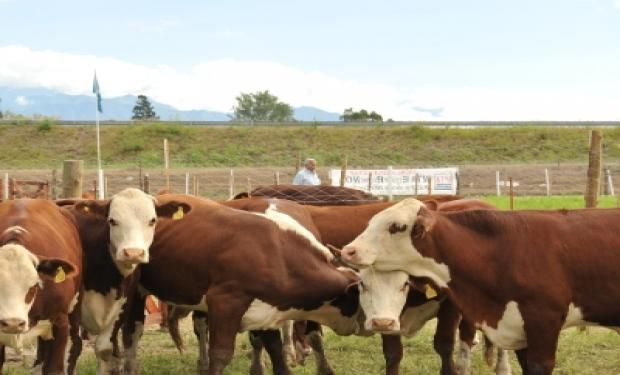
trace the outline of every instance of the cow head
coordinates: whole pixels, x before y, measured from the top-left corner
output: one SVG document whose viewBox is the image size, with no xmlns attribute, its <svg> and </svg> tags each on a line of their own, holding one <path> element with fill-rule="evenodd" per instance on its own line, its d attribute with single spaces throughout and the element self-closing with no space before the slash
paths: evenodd
<svg viewBox="0 0 620 375">
<path fill-rule="evenodd" d="M 415 199 L 406 199 L 378 213 L 372 217 L 366 229 L 354 240 L 342 249 L 341 254 L 343 261 L 356 267 L 363 268 L 372 265 L 375 269 L 384 271 L 401 270 L 419 277 L 428 277 L 441 287 L 445 287 L 449 278 L 447 267 L 438 263 L 414 246 L 414 240 L 423 239 L 432 230 L 436 220 L 434 213 L 421 202 Z"/>
<path fill-rule="evenodd" d="M 153 240 L 156 224 L 159 217 L 172 218 L 180 218 L 191 209 L 187 203 L 172 201 L 160 205 L 154 197 L 134 188 L 128 188 L 113 196 L 110 201 L 98 201 L 94 200 L 78 202 L 75 206 L 78 211 L 89 214 L 105 217 L 108 221 L 110 234 L 110 252 L 120 271 L 125 275 L 133 272 L 137 264 L 149 262 L 149 248 Z"/>
<path fill-rule="evenodd" d="M 0 332 L 7 334 L 18 334 L 26 332 L 29 328 L 29 318 L 28 314 L 35 300 L 37 292 L 43 287 L 43 280 L 60 283 L 76 275 L 76 267 L 68 261 L 54 258 L 39 258 L 23 246 L 15 243 L 9 243 L 0 247 Z"/>
<path fill-rule="evenodd" d="M 371 331 L 380 331 L 386 333 L 398 333 L 400 330 L 400 315 L 406 303 L 410 287 L 409 276 L 406 272 L 400 271 L 376 271 L 371 268 L 367 268 L 360 271 L 360 275 L 362 280 L 359 285 L 360 299 L 360 305 L 366 318 L 364 325 L 365 329 Z"/>
</svg>

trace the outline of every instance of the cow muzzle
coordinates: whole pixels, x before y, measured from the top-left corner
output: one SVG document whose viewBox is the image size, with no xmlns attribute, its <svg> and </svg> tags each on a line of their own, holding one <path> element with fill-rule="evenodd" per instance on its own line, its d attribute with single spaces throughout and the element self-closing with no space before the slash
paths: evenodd
<svg viewBox="0 0 620 375">
<path fill-rule="evenodd" d="M 395 333 L 393 334 L 399 333 L 400 329 L 400 325 L 398 321 L 393 319 L 387 318 L 371 318 L 370 321 L 370 326 L 371 330 L 380 332 L 385 333 Z"/>
<path fill-rule="evenodd" d="M 121 253 L 119 261 L 132 264 L 147 263 L 146 253 L 145 249 L 135 248 L 124 248 Z"/>
<path fill-rule="evenodd" d="M 346 263 L 354 266 L 363 268 L 364 267 L 370 266 L 370 264 L 366 264 L 362 259 L 359 249 L 351 245 L 347 245 L 341 250 L 340 255 L 342 260 Z"/>
<path fill-rule="evenodd" d="M 27 323 L 25 320 L 17 318 L 11 318 L 7 319 L 0 319 L 0 331 L 6 334 L 17 334 L 24 333 L 27 329 Z"/>
</svg>

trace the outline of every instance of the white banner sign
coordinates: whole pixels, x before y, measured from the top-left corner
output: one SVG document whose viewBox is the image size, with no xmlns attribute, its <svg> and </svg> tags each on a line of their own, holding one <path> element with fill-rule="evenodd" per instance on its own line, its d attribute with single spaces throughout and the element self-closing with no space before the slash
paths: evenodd
<svg viewBox="0 0 620 375">
<path fill-rule="evenodd" d="M 392 169 L 391 168 L 378 170 L 347 170 L 346 173 L 344 186 L 361 190 L 377 195 L 418 195 L 429 194 L 429 180 L 431 183 L 431 194 L 436 195 L 455 195 L 457 191 L 458 177 L 458 168 L 411 169 Z M 331 182 L 333 186 L 340 186 L 341 169 L 332 169 L 330 172 Z"/>
</svg>

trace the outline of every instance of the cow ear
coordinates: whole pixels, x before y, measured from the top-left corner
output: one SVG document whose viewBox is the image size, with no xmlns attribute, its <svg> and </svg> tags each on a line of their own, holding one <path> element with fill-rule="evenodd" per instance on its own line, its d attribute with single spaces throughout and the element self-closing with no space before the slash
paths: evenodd
<svg viewBox="0 0 620 375">
<path fill-rule="evenodd" d="M 53 280 L 57 283 L 63 282 L 67 278 L 71 278 L 77 275 L 77 270 L 76 266 L 72 263 L 68 261 L 56 258 L 46 258 L 39 256 L 39 263 L 37 267 L 37 272 L 44 277 L 49 278 Z"/>
<path fill-rule="evenodd" d="M 423 202 L 424 204 L 429 210 L 436 211 L 438 210 L 438 206 L 439 206 L 438 202 L 435 200 L 431 199 Z"/>
<path fill-rule="evenodd" d="M 431 231 L 434 224 L 435 220 L 431 211 L 424 206 L 419 209 L 416 220 L 411 232 L 413 238 L 424 238 L 425 234 Z"/>
<path fill-rule="evenodd" d="M 102 201 L 104 200 L 86 200 L 77 202 L 74 206 L 77 211 L 81 213 L 107 218 L 109 211 L 110 201 L 108 200 Z"/>
<path fill-rule="evenodd" d="M 191 211 L 191 206 L 184 202 L 175 201 L 171 201 L 163 204 L 156 204 L 156 212 L 158 217 L 162 217 L 176 219 L 174 220 L 182 219 L 184 215 Z"/>
</svg>

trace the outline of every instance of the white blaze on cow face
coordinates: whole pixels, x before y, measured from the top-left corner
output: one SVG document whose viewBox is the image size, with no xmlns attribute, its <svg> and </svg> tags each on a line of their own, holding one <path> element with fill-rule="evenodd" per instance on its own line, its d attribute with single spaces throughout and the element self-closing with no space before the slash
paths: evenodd
<svg viewBox="0 0 620 375">
<path fill-rule="evenodd" d="M 28 314 L 35 298 L 36 289 L 42 284 L 37 269 L 39 262 L 35 255 L 21 245 L 15 244 L 6 244 L 0 248 L 0 331 L 9 334 L 18 334 L 27 331 L 29 319 Z"/>
<path fill-rule="evenodd" d="M 368 268 L 360 271 L 361 283 L 359 284 L 360 298 L 360 305 L 366 317 L 364 327 L 366 330 L 398 333 L 400 330 L 400 319 L 401 313 L 406 303 L 407 297 L 409 290 L 409 276 L 406 272 L 398 271 L 376 271 Z"/>
<path fill-rule="evenodd" d="M 378 213 L 372 217 L 366 229 L 355 239 L 343 248 L 341 254 L 344 261 L 360 268 L 367 267 L 372 265 L 376 270 L 387 271 L 401 270 L 418 277 L 427 277 L 434 281 L 439 287 L 446 287 L 450 280 L 449 269 L 445 264 L 438 263 L 432 258 L 423 256 L 413 245 L 411 232 L 419 219 L 418 214 L 425 204 L 415 199 L 406 199 Z"/>
<path fill-rule="evenodd" d="M 149 263 L 149 248 L 153 240 L 157 216 L 154 198 L 138 189 L 129 188 L 115 195 L 110 202 L 108 220 L 110 227 L 110 250 L 120 271 L 124 274 L 131 273 L 139 263 Z"/>
</svg>

